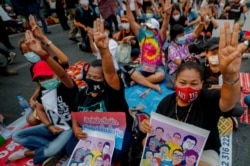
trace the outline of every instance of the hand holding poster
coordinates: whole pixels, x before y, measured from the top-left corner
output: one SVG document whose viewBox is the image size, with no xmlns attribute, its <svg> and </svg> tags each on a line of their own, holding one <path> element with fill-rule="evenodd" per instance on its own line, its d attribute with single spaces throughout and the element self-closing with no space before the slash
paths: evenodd
<svg viewBox="0 0 250 166">
<path fill-rule="evenodd" d="M 68 166 L 79 166 L 77 165 L 86 166 L 98 166 L 96 165 L 105 166 L 110 166 L 114 149 L 115 142 L 115 138 L 114 135 L 112 135 L 100 132 L 92 131 L 84 131 L 86 132 L 88 136 L 87 138 L 83 140 L 79 140 L 79 141 L 74 150 L 72 154 L 68 163 Z"/>
<path fill-rule="evenodd" d="M 125 113 L 123 112 L 72 112 L 71 114 L 74 119 L 81 125 L 84 131 L 89 130 L 102 132 L 115 135 L 115 148 L 121 150 L 123 142 L 123 139 L 126 127 L 126 120 Z"/>
<path fill-rule="evenodd" d="M 159 114 L 152 112 L 151 115 L 151 125 L 154 131 L 152 134 L 147 134 L 147 135 L 141 161 L 140 166 L 155 166 L 162 165 L 166 166 L 179 165 L 188 165 L 197 166 L 202 152 L 208 136 L 209 135 L 209 131 L 196 127 L 196 126 L 181 122 Z"/>
</svg>

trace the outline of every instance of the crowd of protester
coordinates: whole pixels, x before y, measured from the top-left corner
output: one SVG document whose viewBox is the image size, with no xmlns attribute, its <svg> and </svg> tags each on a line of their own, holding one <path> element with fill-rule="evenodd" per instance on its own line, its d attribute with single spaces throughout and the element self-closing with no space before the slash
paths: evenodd
<svg viewBox="0 0 250 166">
<path fill-rule="evenodd" d="M 14 49 L 6 32 L 12 27 L 17 32 L 26 32 L 19 44 L 20 51 L 26 60 L 31 63 L 30 71 L 32 79 L 38 85 L 30 99 L 30 105 L 34 111 L 29 116 L 27 120 L 32 126 L 14 133 L 12 137 L 14 141 L 20 144 L 26 148 L 11 154 L 8 159 L 8 163 L 26 157 L 33 157 L 34 164 L 50 165 L 63 155 L 70 156 L 79 139 L 85 139 L 87 135 L 70 115 L 71 111 L 78 112 L 104 111 L 115 112 L 119 110 L 125 113 L 127 125 L 121 150 L 115 149 L 112 159 L 112 165 L 136 165 L 130 151 L 135 140 L 134 134 L 133 123 L 125 96 L 125 88 L 138 84 L 162 93 L 160 84 L 164 83 L 166 87 L 176 92 L 165 97 L 158 106 L 156 112 L 168 117 L 206 129 L 211 132 L 201 157 L 200 164 L 215 166 L 219 165 L 219 151 L 220 143 L 217 125 L 220 116 L 234 118 L 242 115 L 243 110 L 238 101 L 240 92 L 239 73 L 243 53 L 249 53 L 249 33 L 241 29 L 246 20 L 250 18 L 247 14 L 249 3 L 238 0 L 225 1 L 215 0 L 194 1 L 188 0 L 157 0 L 73 0 L 13 0 L 0 2 L 4 14 L 1 13 L 0 22 L 4 31 L 0 31 L 1 35 L 1 41 L 7 49 Z M 96 56 L 96 60 L 89 64 L 87 71 L 83 70 L 83 79 L 88 85 L 79 91 L 76 84 L 65 71 L 68 67 L 68 58 L 49 38 L 49 34 L 57 32 L 51 32 L 46 18 L 52 15 L 57 18 L 63 30 L 69 30 L 67 38 L 77 43 L 81 51 L 88 52 Z M 58 126 L 55 119 L 49 116 L 50 109 L 45 103 L 45 93 L 56 90 L 58 110 L 63 126 Z M 1 73 L 7 75 L 17 75 L 15 71 L 8 70 L 7 65 L 13 62 L 15 53 L 0 48 L 0 65 Z M 153 131 L 149 119 L 142 121 L 138 127 L 142 142 L 137 142 L 138 146 L 142 146 L 144 135 Z M 221 27 L 219 37 L 213 37 L 214 29 L 218 29 L 220 19 L 227 20 L 234 20 L 233 32 L 231 32 L 228 21 Z M 176 153 L 181 153 L 183 159 L 196 152 L 185 155 L 184 151 L 181 147 L 177 149 L 171 149 L 170 159 Z M 177 163 L 172 165 L 185 165 L 185 163 Z M 92 107 L 100 104 L 100 108 Z M 64 108 L 60 106 L 63 102 Z"/>
</svg>

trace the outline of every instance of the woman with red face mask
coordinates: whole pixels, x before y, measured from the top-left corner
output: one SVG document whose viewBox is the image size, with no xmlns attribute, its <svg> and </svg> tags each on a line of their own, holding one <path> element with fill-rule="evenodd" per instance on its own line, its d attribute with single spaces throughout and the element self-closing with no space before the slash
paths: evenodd
<svg viewBox="0 0 250 166">
<path fill-rule="evenodd" d="M 156 111 L 158 113 L 177 120 L 187 123 L 192 124 L 196 126 L 210 131 L 210 133 L 200 159 L 199 165 L 208 166 L 219 166 L 219 150 L 221 145 L 217 125 L 220 116 L 231 116 L 232 111 L 238 99 L 240 92 L 239 71 L 241 63 L 241 54 L 246 48 L 246 44 L 237 44 L 238 36 L 239 24 L 234 25 L 234 30 L 230 36 L 229 23 L 227 22 L 221 30 L 220 35 L 219 49 L 218 54 L 220 63 L 219 64 L 223 79 L 223 84 L 221 90 L 206 90 L 202 89 L 203 70 L 200 65 L 194 62 L 186 62 L 180 65 L 176 73 L 175 88 L 176 92 L 167 96 L 160 102 Z M 152 132 L 152 128 L 148 120 L 143 120 L 140 126 L 141 132 L 148 133 Z"/>
</svg>

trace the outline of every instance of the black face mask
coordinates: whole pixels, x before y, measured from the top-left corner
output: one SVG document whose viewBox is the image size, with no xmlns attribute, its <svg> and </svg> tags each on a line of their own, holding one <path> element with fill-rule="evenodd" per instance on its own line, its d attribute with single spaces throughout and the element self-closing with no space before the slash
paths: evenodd
<svg viewBox="0 0 250 166">
<path fill-rule="evenodd" d="M 93 92 L 97 93 L 102 91 L 104 88 L 105 83 L 103 80 L 102 82 L 91 80 L 93 79 L 85 79 L 85 83 L 86 82 L 88 86 L 88 90 L 89 92 Z"/>
</svg>

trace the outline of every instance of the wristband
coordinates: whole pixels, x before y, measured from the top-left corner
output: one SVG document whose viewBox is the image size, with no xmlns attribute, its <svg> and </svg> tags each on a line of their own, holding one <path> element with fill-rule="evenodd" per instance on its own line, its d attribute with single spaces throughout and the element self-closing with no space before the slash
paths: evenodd
<svg viewBox="0 0 250 166">
<path fill-rule="evenodd" d="M 54 126 L 52 125 L 54 124 L 50 123 L 45 126 L 48 128 L 51 126 Z"/>
<path fill-rule="evenodd" d="M 48 43 L 45 44 L 47 47 L 52 44 L 52 41 L 50 40 L 49 39 Z"/>
<path fill-rule="evenodd" d="M 233 86 L 239 81 L 240 77 L 237 78 L 237 79 L 231 82 L 228 82 L 223 80 L 223 84 L 231 86 Z"/>
<path fill-rule="evenodd" d="M 46 60 L 50 57 L 50 53 L 48 52 L 42 57 L 41 58 L 41 59 Z"/>
</svg>

